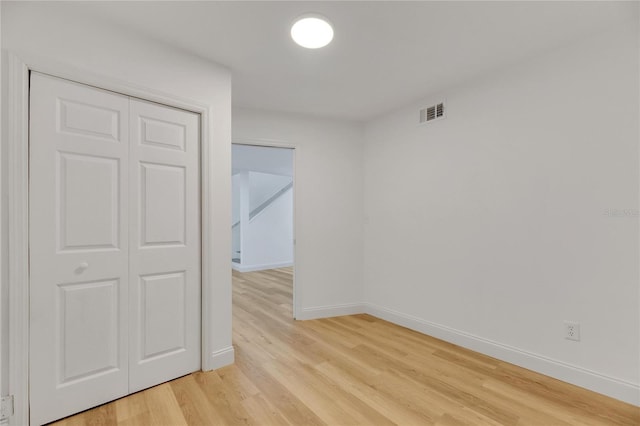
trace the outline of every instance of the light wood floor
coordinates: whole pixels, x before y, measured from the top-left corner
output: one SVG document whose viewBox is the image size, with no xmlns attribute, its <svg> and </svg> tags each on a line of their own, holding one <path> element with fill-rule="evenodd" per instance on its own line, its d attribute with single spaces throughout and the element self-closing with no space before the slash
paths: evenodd
<svg viewBox="0 0 640 426">
<path fill-rule="evenodd" d="M 291 308 L 292 290 L 292 272 L 290 267 L 262 272 L 233 273 L 233 326 L 236 361 L 234 365 L 212 372 L 198 372 L 65 419 L 58 425 L 185 425 L 246 425 L 322 425 L 432 425 L 640 425 L 640 409 L 585 390 L 461 348 L 366 315 L 359 315 L 311 321 L 293 321 Z"/>
</svg>

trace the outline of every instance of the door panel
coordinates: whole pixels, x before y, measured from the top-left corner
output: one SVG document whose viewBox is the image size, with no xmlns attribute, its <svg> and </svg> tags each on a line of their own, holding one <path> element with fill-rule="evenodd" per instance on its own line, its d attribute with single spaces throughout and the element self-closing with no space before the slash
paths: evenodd
<svg viewBox="0 0 640 426">
<path fill-rule="evenodd" d="M 140 362 L 147 362 L 157 357 L 186 350 L 186 336 L 185 329 L 187 312 L 185 308 L 186 284 L 186 274 L 184 270 L 176 273 L 169 273 L 145 276 L 140 278 L 141 291 L 140 306 L 142 337 Z"/>
<path fill-rule="evenodd" d="M 167 149 L 175 149 L 181 151 L 185 150 L 187 128 L 183 124 L 140 116 L 140 129 L 141 133 L 140 144 L 145 145 L 154 146 Z"/>
<path fill-rule="evenodd" d="M 57 178 L 59 185 L 57 193 L 58 217 L 60 251 L 88 249 L 119 249 L 118 239 L 120 202 L 119 197 L 119 172 L 120 166 L 118 158 L 107 158 L 90 155 L 81 155 L 58 151 Z"/>
<path fill-rule="evenodd" d="M 182 166 L 163 165 L 140 162 L 141 184 L 140 192 L 141 196 L 141 215 L 140 219 L 141 241 L 141 247 L 149 247 L 165 245 L 185 245 L 186 225 L 185 219 L 186 203 L 185 182 L 186 168 Z M 163 211 L 162 215 L 156 214 Z"/>
<path fill-rule="evenodd" d="M 199 181 L 199 115 L 133 99 L 130 104 L 130 177 L 132 182 L 130 194 L 130 316 L 132 320 L 130 331 L 130 391 L 133 392 L 200 369 L 200 228 Z"/>
<path fill-rule="evenodd" d="M 99 374 L 113 371 L 118 368 L 118 280 L 102 280 L 91 282 L 82 282 L 59 285 L 57 294 L 59 334 L 60 338 L 59 357 L 59 375 L 61 384 L 66 385 L 81 380 L 85 380 Z M 88 328 L 93 333 L 85 333 Z"/>
<path fill-rule="evenodd" d="M 30 395 L 31 420 L 35 424 L 44 423 L 128 394 L 128 204 L 128 98 L 33 72 L 31 80 L 30 126 Z"/>
<path fill-rule="evenodd" d="M 59 98 L 58 100 L 59 122 L 59 126 L 61 133 L 75 134 L 82 136 L 103 139 L 118 142 L 122 140 L 119 138 L 120 132 L 120 116 L 119 111 L 100 106 Z"/>
</svg>

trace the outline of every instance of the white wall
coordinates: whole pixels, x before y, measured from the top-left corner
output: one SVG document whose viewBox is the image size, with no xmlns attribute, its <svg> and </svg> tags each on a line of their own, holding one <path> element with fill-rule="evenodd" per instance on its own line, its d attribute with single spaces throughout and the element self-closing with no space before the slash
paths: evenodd
<svg viewBox="0 0 640 426">
<path fill-rule="evenodd" d="M 89 76 L 105 76 L 131 86 L 151 89 L 171 96 L 195 101 L 208 106 L 210 112 L 211 142 L 211 166 L 212 231 L 215 236 L 210 261 L 212 265 L 212 295 L 204 302 L 209 304 L 211 317 L 206 320 L 215 325 L 209 337 L 213 347 L 212 359 L 221 354 L 217 359 L 222 363 L 232 361 L 231 342 L 231 280 L 229 264 L 231 197 L 230 191 L 231 85 L 229 72 L 218 65 L 178 51 L 124 30 L 93 21 L 77 18 L 75 4 L 22 2 L 16 3 L 2 2 L 2 42 L 3 54 L 9 49 L 28 63 L 47 61 L 55 62 L 82 72 Z M 2 213 L 3 219 L 2 236 L 6 235 L 6 180 L 3 175 Z M 7 324 L 3 317 L 2 330 L 2 347 L 7 348 Z M 6 166 L 7 138 L 3 134 L 2 146 L 3 170 Z M 6 304 L 6 275 L 2 274 L 2 301 Z M 3 271 L 6 265 L 7 248 L 3 237 L 2 253 Z M 2 390 L 6 389 L 6 376 L 2 376 Z M 3 82 L 3 94 L 7 88 Z"/>
<path fill-rule="evenodd" d="M 268 173 L 254 172 L 249 172 L 249 211 L 252 212 L 283 188 L 292 182 L 292 177 L 288 176 L 276 175 Z M 289 152 L 290 150 L 283 150 Z"/>
<path fill-rule="evenodd" d="M 640 375 L 639 253 L 638 240 L 639 175 L 638 158 L 639 124 L 638 51 L 638 23 L 634 20 L 628 27 L 586 39 L 523 63 L 443 92 L 367 124 L 365 134 L 365 299 L 371 312 L 406 325 L 586 387 L 638 404 Z M 419 108 L 446 98 L 447 119 L 421 126 L 417 124 Z M 582 342 L 564 340 L 563 320 L 578 321 L 582 326 Z M 628 209 L 627 215 L 615 218 L 613 209 Z"/>
<path fill-rule="evenodd" d="M 292 114 L 271 113 L 255 110 L 233 108 L 233 142 L 279 142 L 296 147 L 295 158 L 295 233 L 297 244 L 295 250 L 295 267 L 297 318 L 301 319 L 360 311 L 362 295 L 362 128 L 356 123 L 308 118 Z"/>
<path fill-rule="evenodd" d="M 232 176 L 232 202 L 234 207 L 232 211 L 232 258 L 240 258 L 240 262 L 232 263 L 233 268 L 241 272 L 255 271 L 289 266 L 293 265 L 293 191 L 289 190 L 279 196 L 260 212 L 255 210 L 292 183 L 293 155 L 290 149 L 280 149 L 282 155 L 289 158 L 290 175 L 286 176 L 257 172 L 245 171 Z M 236 168 L 236 160 L 232 157 L 232 168 Z M 249 201 L 247 206 L 242 205 L 245 200 Z M 252 217 L 254 210 L 257 214 Z"/>
<path fill-rule="evenodd" d="M 268 269 L 293 265 L 293 190 L 289 189 L 274 201 L 270 205 L 248 222 L 245 237 L 242 246 L 241 271 Z"/>
<path fill-rule="evenodd" d="M 249 172 L 249 211 L 251 212 L 274 195 L 279 191 L 292 182 L 292 177 L 288 176 L 276 175 L 268 173 L 254 172 Z M 240 220 L 240 207 L 239 203 L 240 199 L 239 194 L 240 189 L 239 184 L 239 174 L 232 175 L 232 223 L 235 224 Z"/>
</svg>

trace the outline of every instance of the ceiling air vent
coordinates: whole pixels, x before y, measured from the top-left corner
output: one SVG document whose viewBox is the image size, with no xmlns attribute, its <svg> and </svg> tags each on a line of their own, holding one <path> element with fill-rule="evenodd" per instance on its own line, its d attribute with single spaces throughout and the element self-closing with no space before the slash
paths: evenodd
<svg viewBox="0 0 640 426">
<path fill-rule="evenodd" d="M 420 124 L 432 121 L 438 119 L 444 118 L 444 102 L 441 102 L 432 106 L 426 107 L 420 110 Z"/>
</svg>

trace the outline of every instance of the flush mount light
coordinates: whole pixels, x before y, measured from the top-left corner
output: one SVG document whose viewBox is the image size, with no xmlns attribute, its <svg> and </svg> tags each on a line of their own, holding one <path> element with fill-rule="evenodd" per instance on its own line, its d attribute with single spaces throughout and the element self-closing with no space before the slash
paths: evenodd
<svg viewBox="0 0 640 426">
<path fill-rule="evenodd" d="M 323 47 L 329 44 L 332 40 L 334 35 L 332 26 L 323 16 L 315 14 L 306 14 L 297 18 L 291 29 L 291 37 L 300 46 L 311 49 L 315 49 Z"/>
</svg>

